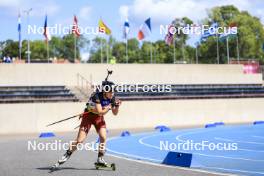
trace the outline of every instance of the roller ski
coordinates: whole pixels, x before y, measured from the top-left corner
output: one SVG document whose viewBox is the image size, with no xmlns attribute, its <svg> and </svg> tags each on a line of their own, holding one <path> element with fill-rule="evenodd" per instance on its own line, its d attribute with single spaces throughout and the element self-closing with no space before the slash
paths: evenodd
<svg viewBox="0 0 264 176">
<path fill-rule="evenodd" d="M 57 161 L 50 169 L 51 173 L 52 172 L 56 170 L 58 170 L 59 166 L 65 163 L 70 157 L 72 153 L 73 152 L 67 151 L 60 160 Z"/>
<path fill-rule="evenodd" d="M 96 163 L 94 163 L 96 170 L 108 168 L 108 169 L 112 169 L 114 172 L 116 169 L 116 167 L 114 163 L 110 164 L 106 164 L 108 163 L 101 157 L 99 157 Z"/>
</svg>

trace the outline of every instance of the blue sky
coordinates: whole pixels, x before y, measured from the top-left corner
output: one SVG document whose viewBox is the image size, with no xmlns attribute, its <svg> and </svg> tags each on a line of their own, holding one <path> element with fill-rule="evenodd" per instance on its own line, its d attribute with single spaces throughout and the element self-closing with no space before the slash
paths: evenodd
<svg viewBox="0 0 264 176">
<path fill-rule="evenodd" d="M 264 0 L 220 0 L 216 1 L 210 0 L 130 0 L 96 0 L 92 1 L 84 0 L 78 0 L 74 1 L 68 0 L 61 1 L 57 0 L 0 0 L 0 23 L 1 27 L 0 34 L 0 40 L 12 39 L 17 40 L 18 39 L 17 28 L 17 17 L 20 10 L 22 13 L 22 38 L 24 39 L 28 37 L 26 34 L 26 17 L 22 10 L 33 8 L 30 18 L 30 24 L 43 27 L 45 14 L 46 12 L 48 15 L 48 25 L 53 26 L 56 24 L 62 24 L 62 26 L 70 26 L 73 22 L 73 14 L 77 15 L 79 21 L 79 25 L 83 27 L 96 27 L 98 23 L 99 18 L 102 17 L 103 21 L 111 28 L 113 36 L 118 40 L 122 40 L 122 27 L 125 19 L 128 17 L 131 26 L 129 38 L 136 37 L 140 25 L 149 17 L 151 17 L 152 23 L 152 33 L 146 40 L 154 41 L 165 37 L 159 33 L 159 26 L 168 24 L 176 17 L 181 17 L 186 16 L 192 19 L 196 24 L 200 20 L 206 17 L 207 10 L 215 6 L 233 4 L 241 10 L 246 10 L 258 17 L 264 22 Z M 30 34 L 30 39 L 44 39 L 43 35 L 35 34 Z M 192 35 L 188 43 L 192 45 L 200 37 Z M 96 35 L 85 35 L 89 38 L 92 38 Z"/>
</svg>

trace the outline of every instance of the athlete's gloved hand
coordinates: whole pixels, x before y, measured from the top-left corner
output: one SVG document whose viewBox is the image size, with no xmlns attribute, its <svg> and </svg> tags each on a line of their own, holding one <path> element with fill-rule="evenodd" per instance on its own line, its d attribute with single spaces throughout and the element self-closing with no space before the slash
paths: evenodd
<svg viewBox="0 0 264 176">
<path fill-rule="evenodd" d="M 106 105 L 108 106 L 103 107 L 108 110 L 108 111 L 112 109 L 112 106 L 110 105 Z"/>
<path fill-rule="evenodd" d="M 115 101 L 115 107 L 119 107 L 121 104 L 122 103 L 121 100 L 117 99 Z"/>
</svg>

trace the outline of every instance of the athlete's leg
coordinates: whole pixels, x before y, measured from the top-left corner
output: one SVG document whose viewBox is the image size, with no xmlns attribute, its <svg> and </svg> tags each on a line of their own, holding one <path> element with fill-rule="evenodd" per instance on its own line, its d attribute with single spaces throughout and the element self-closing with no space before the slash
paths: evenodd
<svg viewBox="0 0 264 176">
<path fill-rule="evenodd" d="M 70 151 L 72 153 L 77 149 L 77 145 L 84 142 L 85 139 L 88 133 L 89 132 L 82 127 L 80 127 L 79 130 L 76 140 L 71 143 L 70 146 L 69 150 L 67 151 Z"/>
<path fill-rule="evenodd" d="M 78 135 L 75 141 L 71 143 L 69 148 L 60 160 L 58 160 L 58 164 L 54 166 L 57 167 L 57 166 L 62 164 L 64 163 L 69 159 L 73 152 L 77 149 L 77 145 L 80 143 L 82 143 L 85 139 L 87 135 L 88 131 L 84 130 L 83 126 L 82 128 L 81 126 L 78 133 Z"/>
<path fill-rule="evenodd" d="M 103 157 L 105 152 L 106 142 L 107 131 L 105 127 L 103 127 L 98 130 L 98 131 L 100 143 L 99 142 L 98 157 L 98 161 L 97 161 L 98 163 L 107 164 L 104 160 Z"/>
<path fill-rule="evenodd" d="M 55 168 L 64 163 L 69 159 L 73 152 L 77 149 L 77 145 L 80 143 L 82 143 L 85 139 L 89 131 L 91 126 L 91 122 L 90 122 L 88 117 L 84 118 L 83 118 L 81 123 L 77 137 L 75 141 L 71 143 L 69 148 L 66 152 L 62 157 L 52 168 Z"/>
<path fill-rule="evenodd" d="M 87 117 L 83 117 L 82 120 L 76 140 L 71 143 L 69 148 L 67 152 L 71 154 L 72 153 L 77 149 L 77 145 L 84 142 L 85 139 L 91 127 L 91 123 L 92 124 L 90 117 L 89 119 L 89 116 L 85 116 Z"/>
</svg>

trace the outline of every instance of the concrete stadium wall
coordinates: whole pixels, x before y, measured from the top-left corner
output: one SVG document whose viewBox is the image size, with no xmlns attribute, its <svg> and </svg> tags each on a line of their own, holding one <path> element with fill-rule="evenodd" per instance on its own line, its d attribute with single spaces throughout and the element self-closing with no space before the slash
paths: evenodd
<svg viewBox="0 0 264 176">
<path fill-rule="evenodd" d="M 60 85 L 75 86 L 77 82 L 76 74 L 78 73 L 95 83 L 100 83 L 105 77 L 107 68 L 115 70 L 110 80 L 112 80 L 118 83 L 159 83 L 188 84 L 262 84 L 262 74 L 243 74 L 243 69 L 242 65 L 201 65 L 145 64 L 118 64 L 114 65 L 100 64 L 0 64 L 0 86 L 9 86 L 52 85 Z M 108 114 L 106 118 L 109 129 L 130 128 L 142 128 L 153 127 L 160 124 L 171 126 L 179 126 L 202 125 L 209 122 L 222 121 L 229 123 L 242 122 L 251 122 L 255 120 L 263 120 L 264 108 L 264 99 L 220 99 L 198 100 L 151 101 L 138 101 L 124 102 L 121 109 L 119 116 L 113 118 Z M 84 102 L 73 103 L 38 103 L 16 104 L 0 104 L 0 134 L 23 133 L 30 133 L 46 131 L 70 131 L 80 123 L 76 119 L 47 128 L 44 125 L 82 112 L 85 104 Z"/>
<path fill-rule="evenodd" d="M 95 83 L 100 83 L 105 77 L 107 68 L 114 70 L 114 74 L 110 78 L 117 83 L 163 83 L 186 84 L 256 84 L 262 84 L 262 74 L 243 74 L 243 65 L 197 65 L 159 64 L 118 64 L 114 65 L 102 64 L 0 64 L 0 86 L 8 85 L 52 85 L 62 85 L 75 86 L 77 83 L 77 73 L 79 73 L 87 79 Z"/>
<path fill-rule="evenodd" d="M 121 129 L 144 128 L 153 128 L 157 125 L 163 124 L 163 125 L 183 127 L 186 126 L 199 125 L 203 125 L 211 122 L 222 121 L 226 123 L 238 123 L 247 122 L 251 123 L 256 120 L 264 120 L 264 98 L 258 98 L 256 99 L 219 99 L 197 100 L 151 101 L 136 101 L 124 102 L 120 108 L 120 112 L 118 116 L 114 116 L 109 113 L 105 117 L 108 129 Z M 48 124 L 79 113 L 84 109 L 85 102 L 81 102 L 77 103 L 56 103 L 12 104 L 0 104 L 0 134 L 27 133 L 38 133 L 46 131 L 60 132 L 65 131 L 72 131 L 80 122 L 76 119 L 71 120 L 49 127 L 44 127 Z"/>
</svg>

